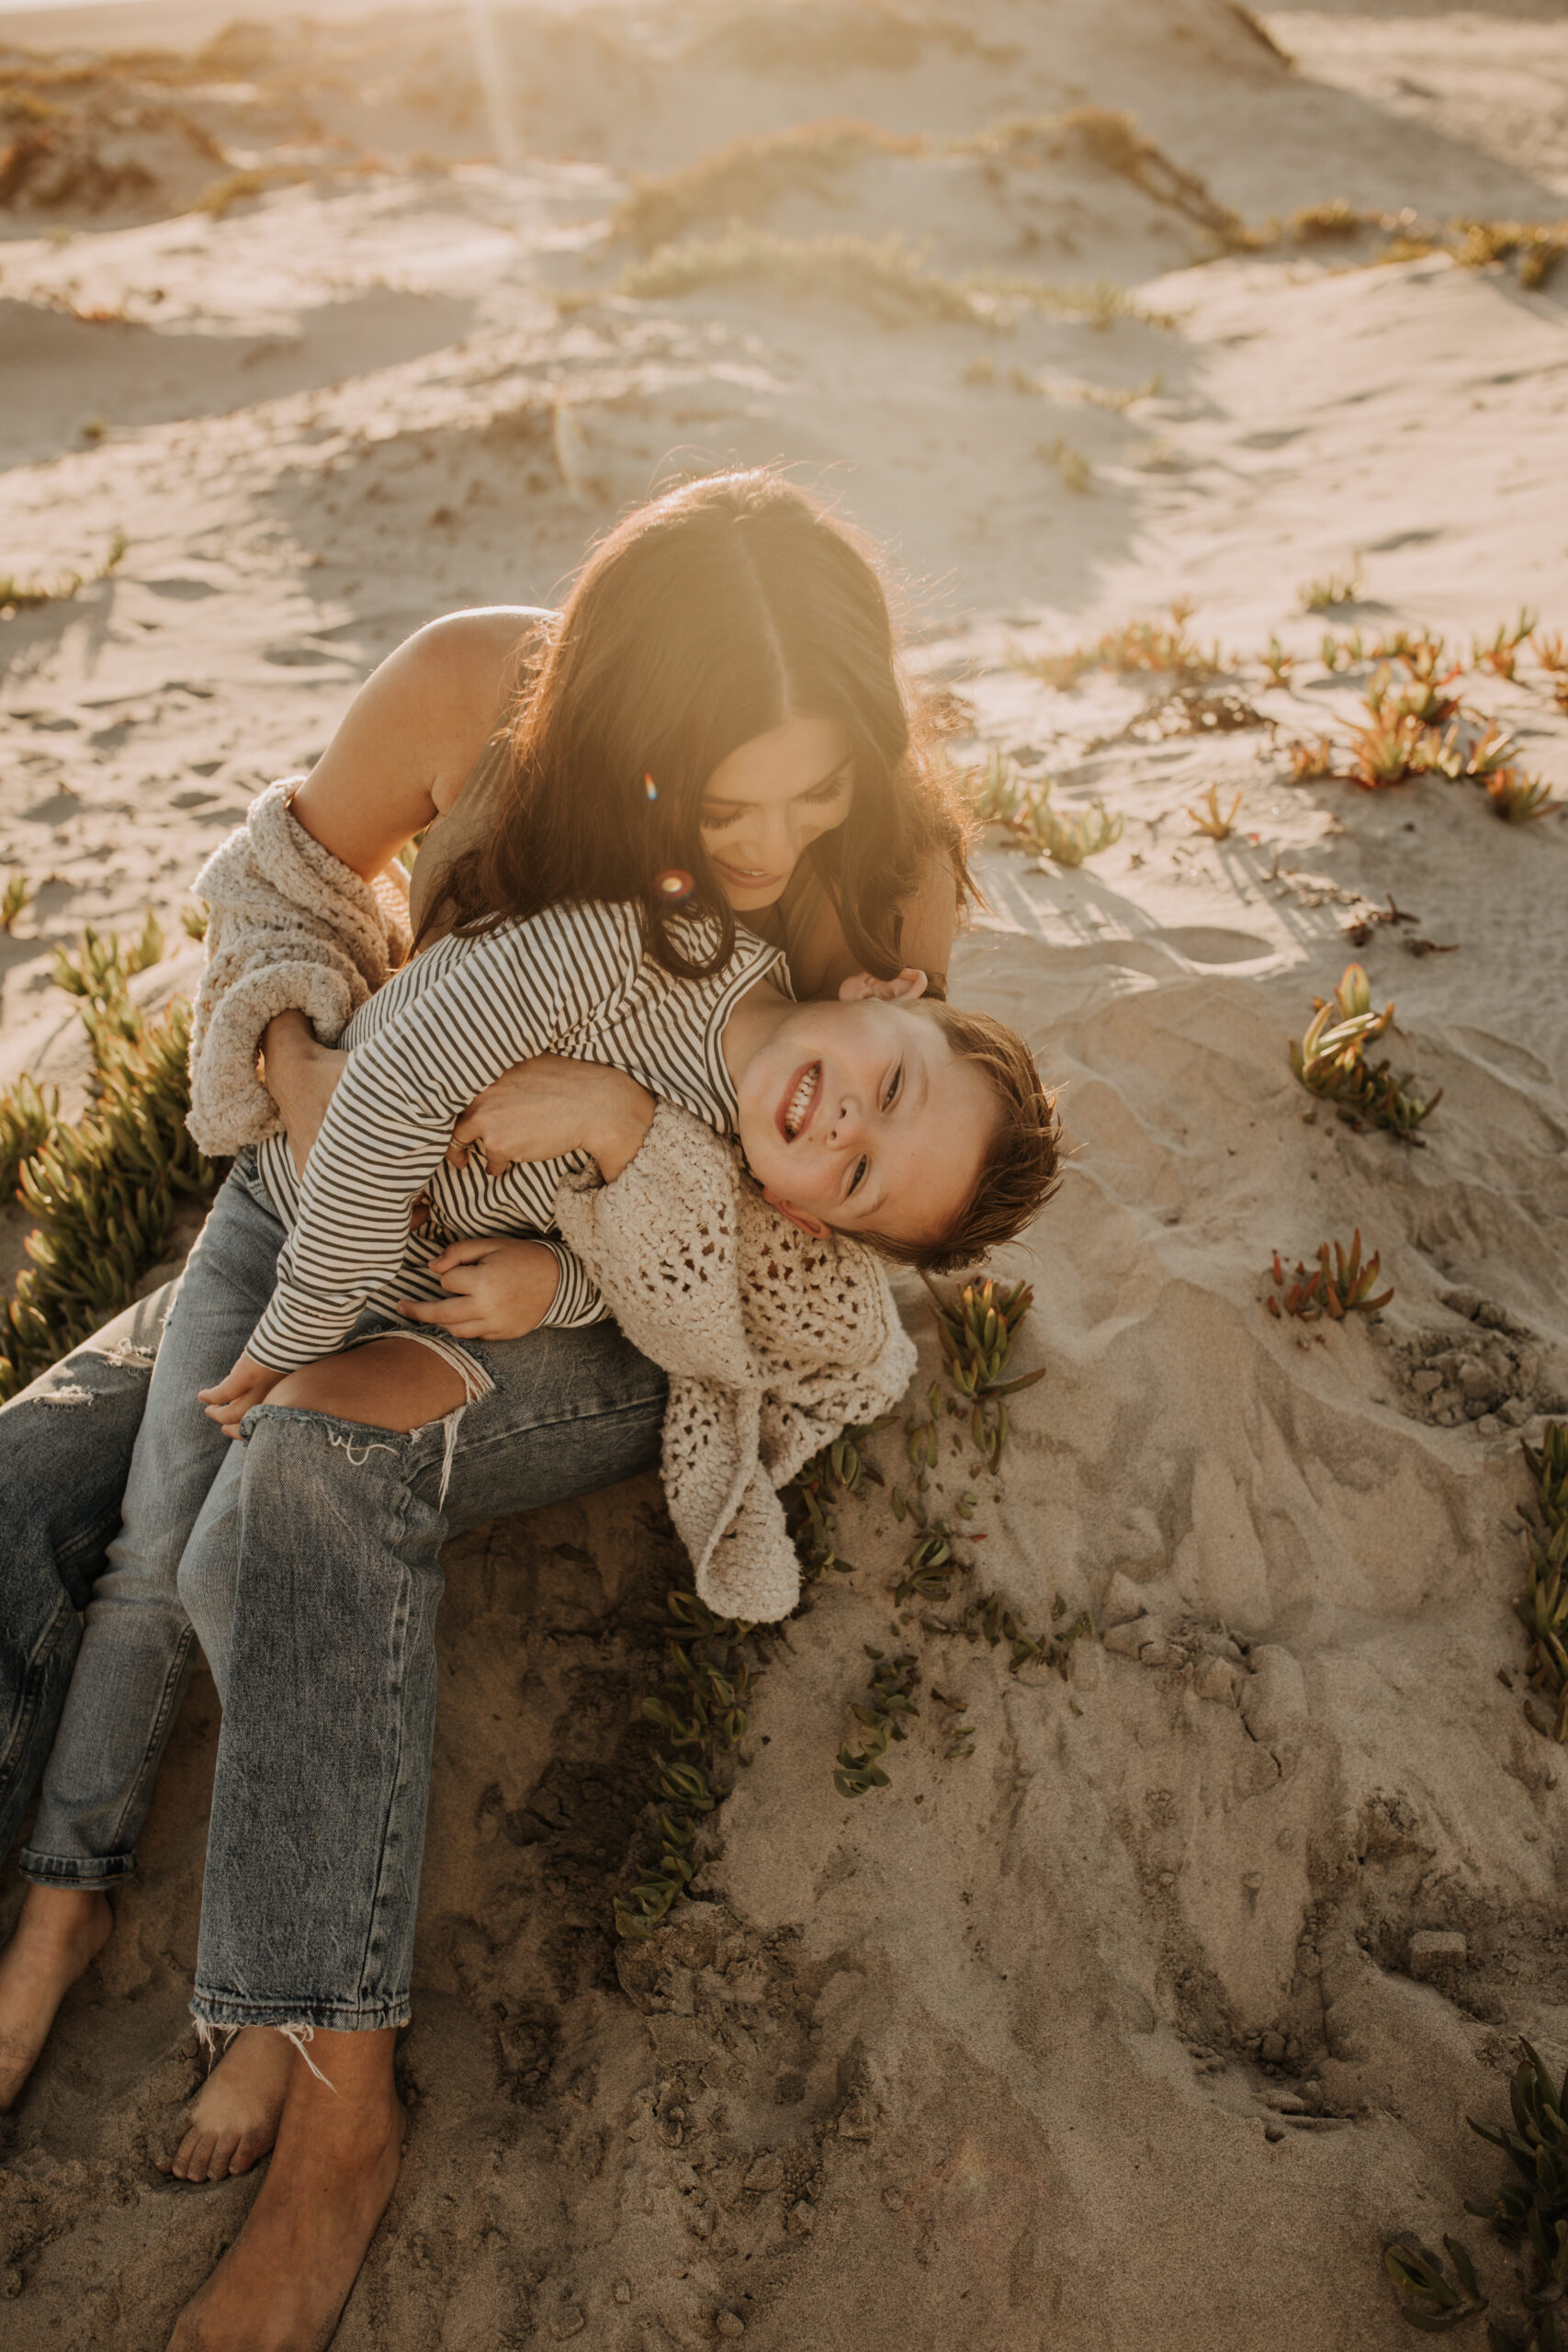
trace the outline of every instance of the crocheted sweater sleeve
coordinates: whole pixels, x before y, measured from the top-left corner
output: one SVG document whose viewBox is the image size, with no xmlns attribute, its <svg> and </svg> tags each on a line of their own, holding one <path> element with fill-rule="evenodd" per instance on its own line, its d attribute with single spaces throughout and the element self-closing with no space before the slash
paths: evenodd
<svg viewBox="0 0 1568 2352">
<path fill-rule="evenodd" d="M 194 1009 L 190 1047 L 190 1132 L 209 1155 L 227 1155 L 279 1131 L 282 1122 L 256 1071 L 262 1036 L 270 1020 L 287 1009 L 304 1012 L 321 1044 L 333 1044 L 355 1012 L 411 952 L 406 881 L 396 867 L 369 884 L 306 833 L 288 806 L 302 777 L 270 785 L 250 806 L 246 824 L 226 837 L 198 874 L 193 888 L 208 902 L 207 961 Z"/>
<path fill-rule="evenodd" d="M 799 1567 L 776 1490 L 849 1423 L 867 1421 L 895 1407 L 915 1372 L 915 1350 L 900 1321 L 883 1264 L 864 1247 L 840 1236 L 814 1240 L 767 1207 L 735 1148 L 675 1106 L 661 1102 L 640 1150 L 612 1185 L 587 1176 L 568 1180 L 556 1198 L 557 1222 L 628 1338 L 671 1375 L 661 1464 L 670 1510 L 693 1561 L 697 1592 L 717 1613 L 751 1623 L 784 1617 L 799 1600 Z"/>
</svg>

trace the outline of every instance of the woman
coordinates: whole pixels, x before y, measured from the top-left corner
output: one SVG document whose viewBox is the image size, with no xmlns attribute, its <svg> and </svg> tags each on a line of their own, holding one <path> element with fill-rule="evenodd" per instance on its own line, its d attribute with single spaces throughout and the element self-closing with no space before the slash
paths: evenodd
<svg viewBox="0 0 1568 2352">
<path fill-rule="evenodd" d="M 732 952 L 737 919 L 786 947 L 798 992 L 831 994 L 849 971 L 944 973 L 964 871 L 962 826 L 916 750 L 881 587 L 863 553 L 818 508 L 773 475 L 753 473 L 691 486 L 631 517 L 595 552 L 559 617 L 509 610 L 452 616 L 412 639 L 367 683 L 292 807 L 306 832 L 367 879 L 425 828 L 412 905 L 421 945 L 454 927 L 577 899 L 633 901 L 678 967 L 662 877 L 676 875 L 679 901 L 716 920 L 718 961 Z M 124 1672 L 126 1610 L 169 1588 L 169 1569 L 225 1442 L 195 1399 L 233 1363 L 240 1262 L 276 1244 L 253 1164 L 241 1162 L 198 1244 L 157 1363 L 147 1435 L 127 1471 L 141 1375 L 122 1349 L 87 1351 L 0 1414 L 0 1508 L 9 1501 L 0 1709 L 0 1832 L 8 1839 L 55 1733 L 85 1605 L 88 1630 L 24 1869 L 32 1882 L 18 1932 L 0 1964 L 0 2104 L 25 2080 L 64 1991 L 106 1941 L 112 1923 L 103 1886 L 128 1871 L 190 1639 L 147 1648 L 143 1750 L 131 1788 L 96 1779 L 94 1675 L 100 1652 Z M 255 1913 L 255 1758 L 262 1754 L 295 1860 L 320 1815 L 308 1706 L 296 1724 L 265 1668 L 269 1607 L 300 1613 L 321 1599 L 267 1586 L 312 1499 L 329 1518 L 348 1462 L 342 1424 L 400 1432 L 388 1521 L 423 1509 L 431 1563 L 438 1533 L 625 1476 L 655 1459 L 663 1381 L 610 1327 L 544 1331 L 555 1284 L 536 1242 L 518 1239 L 452 1270 L 421 1320 L 515 1345 L 517 1377 L 449 1451 L 406 1405 L 408 1341 L 389 1340 L 296 1375 L 295 1410 L 267 1424 L 273 1467 L 249 1501 L 203 1927 L 227 1952 L 267 1939 Z M 283 2137 L 252 2227 L 203 2307 L 200 2340 L 225 2341 L 226 2313 L 272 2293 L 291 2300 L 278 2341 L 310 2340 L 342 2304 L 395 2177 L 399 2138 L 389 2057 L 407 1990 L 394 1985 L 316 2040 L 332 2045 L 328 2107 L 309 2061 L 292 2064 Z M 268 2143 L 288 2045 L 260 2030 L 243 2033 L 200 2101 L 176 2168 L 192 2179 L 244 2167 Z M 283 1014 L 264 1038 L 267 1083 L 302 1165 L 342 1065 L 299 1014 Z M 322 1903 L 344 1902 L 356 1824 L 321 1829 Z M 484 1096 L 458 1134 L 508 1150 L 508 1082 Z M 400 1758 L 412 1823 L 422 1822 L 428 1753 Z M 411 1935 L 418 1834 L 406 1884 L 376 1893 Z M 105 1405 L 77 1419 L 45 1399 L 65 1386 Z M 418 1637 L 429 1652 L 438 1582 L 426 1577 Z M 424 1491 L 438 1468 L 451 1484 L 444 1517 Z M 268 1709 L 252 1741 L 243 1709 L 264 1689 Z M 367 1513 L 362 1476 L 342 1510 Z"/>
</svg>

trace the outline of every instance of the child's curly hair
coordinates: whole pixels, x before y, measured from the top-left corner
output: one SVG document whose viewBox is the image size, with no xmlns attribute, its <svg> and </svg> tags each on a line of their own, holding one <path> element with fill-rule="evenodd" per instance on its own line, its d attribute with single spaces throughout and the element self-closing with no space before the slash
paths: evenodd
<svg viewBox="0 0 1568 2352">
<path fill-rule="evenodd" d="M 903 1241 L 874 1233 L 862 1236 L 884 1257 L 936 1274 L 973 1266 L 998 1246 L 1017 1237 L 1043 1209 L 1059 1183 L 1060 1127 L 1055 1092 L 1046 1089 L 1028 1046 L 1016 1031 L 988 1014 L 941 1002 L 931 1008 L 954 1054 L 984 1069 L 998 1104 L 996 1123 L 976 1184 L 945 1233 L 929 1241 Z"/>
</svg>

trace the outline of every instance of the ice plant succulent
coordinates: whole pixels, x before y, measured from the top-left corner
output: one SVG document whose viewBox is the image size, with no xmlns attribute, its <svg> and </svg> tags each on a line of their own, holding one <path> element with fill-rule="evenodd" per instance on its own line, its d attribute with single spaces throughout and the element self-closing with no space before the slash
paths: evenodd
<svg viewBox="0 0 1568 2352">
<path fill-rule="evenodd" d="M 1302 1041 L 1290 1040 L 1291 1063 L 1300 1083 L 1314 1095 L 1335 1103 L 1339 1116 L 1355 1126 L 1376 1125 L 1408 1142 L 1420 1141 L 1416 1132 L 1440 1102 L 1442 1090 L 1423 1102 L 1406 1091 L 1409 1081 L 1393 1077 L 1387 1060 L 1370 1067 L 1365 1060 L 1365 1047 L 1392 1025 L 1394 1011 L 1392 1001 L 1380 1014 L 1371 1010 L 1370 981 L 1363 967 L 1354 962 L 1348 966 L 1331 1000 L 1314 999 L 1314 1016 Z"/>
<path fill-rule="evenodd" d="M 216 1187 L 219 1170 L 197 1150 L 186 1129 L 189 1007 L 178 1000 L 152 1019 L 130 1001 L 127 976 L 157 959 L 163 936 L 151 914 L 138 944 L 127 951 L 118 939 L 86 932 L 75 957 L 60 951 L 53 978 L 79 998 L 93 1057 L 95 1101 L 77 1125 L 58 1124 L 49 1104 L 19 1087 L 8 1097 L 6 1142 L 27 1143 L 15 1179 L 36 1227 L 25 1245 L 31 1261 L 0 1310 L 0 1401 L 131 1301 L 141 1277 L 167 1253 L 178 1199 L 205 1200 Z"/>
<path fill-rule="evenodd" d="M 1027 810 L 1016 820 L 1014 828 L 1023 847 L 1065 867 L 1077 868 L 1088 858 L 1111 846 L 1122 837 L 1124 820 L 1120 811 L 1111 816 L 1097 797 L 1088 810 L 1073 816 L 1062 816 L 1051 806 L 1049 784 L 1039 788 Z"/>
<path fill-rule="evenodd" d="M 1265 1301 L 1269 1312 L 1277 1317 L 1286 1314 L 1304 1321 L 1324 1317 L 1340 1321 L 1352 1311 L 1375 1312 L 1393 1298 L 1393 1285 L 1374 1295 L 1382 1262 L 1377 1252 L 1362 1262 L 1360 1230 L 1357 1227 L 1348 1251 L 1337 1241 L 1320 1244 L 1313 1270 L 1298 1260 L 1293 1277 L 1288 1276 L 1277 1250 L 1270 1262 L 1275 1293 Z"/>
<path fill-rule="evenodd" d="M 1243 797 L 1241 790 L 1236 791 L 1228 812 L 1221 812 L 1218 802 L 1216 783 L 1211 782 L 1199 808 L 1185 806 L 1183 812 L 1191 821 L 1197 831 L 1217 842 L 1224 841 L 1232 836 Z"/>
<path fill-rule="evenodd" d="M 721 1779 L 749 1726 L 748 1697 L 757 1668 L 752 1626 L 714 1615 L 693 1589 L 677 1588 L 667 1595 L 666 1653 L 667 1677 L 663 1691 L 642 1699 L 641 1714 L 665 1733 L 672 1747 L 687 1755 L 656 1758 L 658 1860 L 615 1905 L 615 1931 L 625 1939 L 646 1939 L 695 1873 L 694 1849 L 703 1817 L 715 1810 L 727 1792 Z"/>
<path fill-rule="evenodd" d="M 1525 1516 L 1522 1533 L 1527 1566 L 1526 1590 L 1514 1606 L 1530 1639 L 1525 1668 L 1531 1690 L 1552 1704 L 1552 1721 L 1544 1723 L 1528 1700 L 1523 1710 L 1531 1727 L 1561 1745 L 1568 1736 L 1568 1424 L 1548 1422 L 1540 1449 L 1523 1448 L 1538 1480 L 1537 1521 Z"/>
<path fill-rule="evenodd" d="M 1442 2243 L 1453 2266 L 1454 2278 L 1450 2279 L 1442 2258 L 1426 2245 L 1391 2241 L 1383 2246 L 1383 2265 L 1395 2289 L 1402 2315 L 1420 2332 L 1446 2333 L 1485 2312 L 1489 2305 L 1481 2293 L 1472 2259 L 1462 2242 L 1446 2235 Z"/>
<path fill-rule="evenodd" d="M 1045 1366 L 1024 1374 L 1006 1377 L 1014 1335 L 1033 1301 L 1032 1286 L 1022 1283 L 1005 1287 L 989 1277 L 966 1283 L 955 1299 L 945 1299 L 929 1277 L 922 1277 L 931 1295 L 947 1374 L 959 1397 L 972 1405 L 971 1431 L 980 1459 L 994 1471 L 999 1462 L 1009 1431 L 1008 1409 L 1000 1400 L 1043 1378 Z"/>
</svg>

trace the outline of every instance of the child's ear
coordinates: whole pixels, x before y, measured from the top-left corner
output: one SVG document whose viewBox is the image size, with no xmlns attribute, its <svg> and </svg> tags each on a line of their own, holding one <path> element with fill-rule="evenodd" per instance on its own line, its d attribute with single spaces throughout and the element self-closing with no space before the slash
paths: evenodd
<svg viewBox="0 0 1568 2352">
<path fill-rule="evenodd" d="M 906 967 L 894 979 L 886 980 L 865 972 L 850 975 L 840 985 L 838 994 L 840 1001 L 855 1001 L 874 999 L 882 1001 L 912 1001 L 923 995 L 927 987 L 927 976 L 922 970 Z"/>
<path fill-rule="evenodd" d="M 763 1188 L 763 1200 L 777 1213 L 814 1238 L 827 1238 L 832 1230 L 829 1226 L 784 1199 L 769 1186 Z"/>
</svg>

